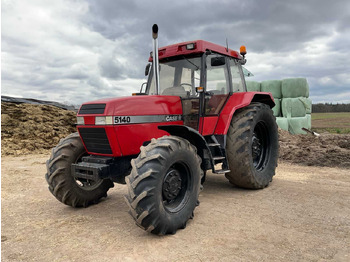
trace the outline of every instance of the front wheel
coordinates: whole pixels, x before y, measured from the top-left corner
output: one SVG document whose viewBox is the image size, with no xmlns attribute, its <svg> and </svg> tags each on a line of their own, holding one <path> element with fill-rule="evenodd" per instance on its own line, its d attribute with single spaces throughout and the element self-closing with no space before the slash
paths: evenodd
<svg viewBox="0 0 350 262">
<path fill-rule="evenodd" d="M 135 220 L 137 225 L 151 233 L 163 235 L 166 234 L 174 234 L 180 228 L 185 228 L 187 222 L 193 215 L 193 211 L 198 203 L 198 197 L 200 189 L 200 183 L 203 172 L 200 167 L 201 161 L 200 157 L 196 154 L 196 148 L 186 140 L 182 138 L 173 136 L 165 136 L 158 139 L 152 139 L 152 142 L 145 147 L 141 147 L 141 154 L 134 160 L 132 160 L 132 172 L 126 179 L 128 187 L 128 193 L 126 200 L 129 207 L 130 213 Z"/>
<path fill-rule="evenodd" d="M 229 166 L 232 171 L 226 174 L 226 178 L 233 184 L 243 188 L 258 189 L 264 188 L 271 182 L 274 175 L 277 164 L 279 147 L 278 142 L 278 130 L 275 118 L 269 106 L 259 103 L 252 103 L 252 104 L 236 112 L 232 119 L 227 136 L 227 142 L 226 147 Z"/>
<path fill-rule="evenodd" d="M 48 183 L 50 192 L 61 202 L 72 207 L 86 207 L 91 204 L 96 203 L 103 197 L 107 197 L 107 191 L 114 185 L 112 181 L 108 179 L 98 179 L 95 181 L 79 178 L 75 178 L 71 171 L 71 165 L 80 161 L 83 156 L 87 154 L 78 133 L 74 133 L 60 141 L 58 145 L 53 149 L 50 158 L 46 164 L 47 168 L 46 179 Z"/>
</svg>

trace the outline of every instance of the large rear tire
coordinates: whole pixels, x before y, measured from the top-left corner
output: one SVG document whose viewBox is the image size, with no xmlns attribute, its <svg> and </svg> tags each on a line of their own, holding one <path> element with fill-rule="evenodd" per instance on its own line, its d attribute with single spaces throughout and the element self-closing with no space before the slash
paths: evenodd
<svg viewBox="0 0 350 262">
<path fill-rule="evenodd" d="M 99 201 L 102 197 L 106 197 L 108 189 L 114 186 L 112 181 L 108 179 L 100 179 L 96 181 L 92 181 L 80 179 L 76 179 L 71 172 L 71 164 L 76 163 L 85 155 L 87 154 L 78 133 L 73 133 L 60 141 L 56 147 L 52 149 L 52 153 L 49 160 L 46 162 L 47 172 L 45 176 L 48 183 L 50 192 L 61 202 L 72 207 L 86 207 Z"/>
<path fill-rule="evenodd" d="M 279 147 L 278 140 L 278 130 L 275 118 L 272 111 L 269 106 L 261 103 L 252 103 L 252 104 L 236 112 L 232 119 L 227 136 L 227 143 L 226 148 L 229 165 L 231 172 L 226 174 L 226 178 L 233 184 L 242 188 L 257 189 L 265 188 L 271 182 L 274 175 L 277 164 Z"/>
<path fill-rule="evenodd" d="M 128 186 L 128 194 L 126 197 L 126 201 L 129 207 L 129 212 L 135 220 L 137 225 L 149 232 L 160 235 L 169 234 L 173 234 L 180 228 L 185 228 L 188 219 L 192 218 L 195 207 L 199 204 L 198 199 L 200 188 L 201 179 L 203 172 L 200 167 L 201 163 L 201 158 L 197 155 L 195 147 L 186 140 L 182 138 L 174 136 L 165 136 L 158 139 L 152 139 L 151 143 L 145 147 L 141 147 L 141 152 L 139 156 L 131 162 L 132 166 L 132 173 L 125 179 Z"/>
</svg>

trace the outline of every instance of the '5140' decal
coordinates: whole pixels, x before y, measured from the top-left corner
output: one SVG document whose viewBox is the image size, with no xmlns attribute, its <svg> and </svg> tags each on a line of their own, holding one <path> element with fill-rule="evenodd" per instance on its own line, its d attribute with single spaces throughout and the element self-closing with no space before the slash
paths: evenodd
<svg viewBox="0 0 350 262">
<path fill-rule="evenodd" d="M 113 124 L 117 125 L 128 124 L 134 124 L 151 123 L 172 122 L 178 121 L 182 121 L 182 115 L 144 115 L 140 116 L 136 115 L 138 116 L 114 116 L 114 120 Z"/>
<path fill-rule="evenodd" d="M 114 124 L 119 124 L 130 123 L 131 121 L 131 120 L 130 116 L 115 116 L 114 119 Z"/>
</svg>

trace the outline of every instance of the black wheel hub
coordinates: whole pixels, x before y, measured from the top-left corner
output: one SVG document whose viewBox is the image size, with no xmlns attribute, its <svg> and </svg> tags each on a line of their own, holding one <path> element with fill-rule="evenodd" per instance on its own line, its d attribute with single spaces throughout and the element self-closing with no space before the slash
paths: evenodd
<svg viewBox="0 0 350 262">
<path fill-rule="evenodd" d="M 268 129 L 266 123 L 262 121 L 261 121 L 259 122 L 258 122 L 254 129 L 254 131 L 252 137 L 252 153 L 253 163 L 256 170 L 261 171 L 265 168 L 266 164 L 267 164 L 270 153 L 269 146 L 270 141 L 269 140 Z"/>
<path fill-rule="evenodd" d="M 253 157 L 254 159 L 259 157 L 262 151 L 262 145 L 260 141 L 255 132 L 254 131 L 252 138 L 252 149 Z"/>
<path fill-rule="evenodd" d="M 180 161 L 173 164 L 168 170 L 165 175 L 163 179 L 162 188 L 162 199 L 165 210 L 171 213 L 175 213 L 178 212 L 185 207 L 193 189 L 192 178 L 191 180 L 192 174 L 190 170 L 185 162 Z"/>
<path fill-rule="evenodd" d="M 176 170 L 174 169 L 170 169 L 168 173 L 166 175 L 164 179 L 163 186 L 163 195 L 165 200 L 170 201 L 175 199 L 179 193 L 181 189 L 181 184 L 182 182 L 180 173 Z"/>
</svg>

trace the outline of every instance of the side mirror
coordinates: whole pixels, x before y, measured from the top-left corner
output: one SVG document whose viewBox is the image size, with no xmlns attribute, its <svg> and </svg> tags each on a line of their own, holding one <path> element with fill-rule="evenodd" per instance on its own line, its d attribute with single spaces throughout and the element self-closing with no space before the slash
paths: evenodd
<svg viewBox="0 0 350 262">
<path fill-rule="evenodd" d="M 212 67 L 225 65 L 226 62 L 225 57 L 219 56 L 220 57 L 215 57 L 211 58 L 211 65 Z"/>
<path fill-rule="evenodd" d="M 146 65 L 145 71 L 145 75 L 146 77 L 149 73 L 149 70 L 151 65 L 150 63 Z"/>
</svg>

